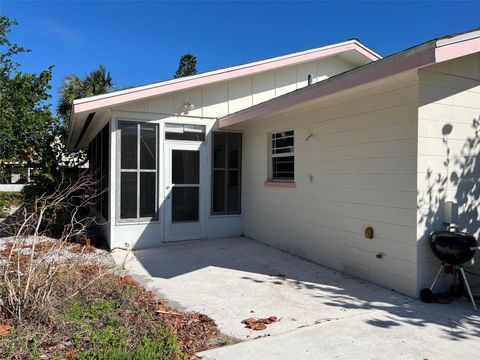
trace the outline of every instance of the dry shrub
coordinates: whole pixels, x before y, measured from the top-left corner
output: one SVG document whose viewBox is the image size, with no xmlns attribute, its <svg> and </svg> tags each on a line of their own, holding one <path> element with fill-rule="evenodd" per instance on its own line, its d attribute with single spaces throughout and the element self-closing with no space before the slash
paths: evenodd
<svg viewBox="0 0 480 360">
<path fill-rule="evenodd" d="M 83 175 L 79 179 L 57 189 L 53 194 L 41 196 L 31 205 L 23 209 L 22 215 L 6 229 L 11 235 L 0 248 L 0 326 L 7 326 L 7 336 L 0 336 L 0 358 L 14 359 L 41 358 L 94 359 L 159 359 L 172 360 L 194 357 L 194 353 L 217 345 L 218 331 L 213 320 L 200 313 L 179 313 L 158 302 L 152 292 L 146 291 L 132 280 L 114 275 L 110 270 L 86 254 L 93 251 L 92 247 L 70 243 L 70 239 L 85 235 L 86 228 L 93 223 L 94 219 L 82 216 L 82 211 L 92 205 L 98 196 L 95 184 L 90 176 Z M 68 213 L 68 221 L 58 239 L 54 240 L 43 235 L 49 234 L 57 212 Z"/>
<path fill-rule="evenodd" d="M 3 232 L 12 235 L 8 240 L 3 240 L 5 247 L 2 252 L 2 258 L 0 268 L 0 276 L 3 280 L 0 284 L 0 310 L 13 318 L 16 322 L 20 323 L 24 320 L 33 321 L 48 321 L 53 299 L 67 297 L 78 290 L 73 287 L 65 287 L 58 278 L 60 273 L 71 271 L 80 261 L 81 257 L 65 262 L 62 258 L 63 251 L 69 241 L 77 236 L 85 235 L 86 229 L 94 223 L 94 219 L 85 215 L 85 211 L 94 204 L 99 195 L 97 184 L 91 174 L 85 173 L 78 178 L 60 182 L 55 190 L 50 194 L 41 195 L 23 208 L 16 221 L 3 226 Z M 56 220 L 57 214 L 63 214 L 67 220 L 57 241 L 46 246 L 42 241 L 44 235 L 49 233 Z"/>
</svg>

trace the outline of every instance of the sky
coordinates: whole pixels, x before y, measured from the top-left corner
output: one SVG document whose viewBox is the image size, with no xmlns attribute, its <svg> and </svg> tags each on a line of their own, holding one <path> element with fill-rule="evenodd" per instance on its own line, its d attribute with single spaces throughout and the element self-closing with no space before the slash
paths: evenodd
<svg viewBox="0 0 480 360">
<path fill-rule="evenodd" d="M 114 1 L 40 1 L 0 0 L 0 13 L 16 19 L 19 25 L 13 29 L 10 38 L 17 43 L 33 51 L 17 57 L 22 71 L 37 72 L 54 65 L 51 95 L 53 105 L 57 104 L 62 80 L 69 74 L 84 75 L 102 64 L 107 66 L 117 87 L 136 86 L 172 78 L 178 66 L 178 59 L 185 53 L 191 52 L 198 58 L 197 71 L 202 72 L 277 56 L 356 38 L 380 54 L 385 56 L 440 36 L 480 27 L 480 2 L 439 1 L 431 2 L 370 2 L 366 1 L 308 2 L 275 2 L 269 1 L 251 2 L 212 2 Z"/>
</svg>

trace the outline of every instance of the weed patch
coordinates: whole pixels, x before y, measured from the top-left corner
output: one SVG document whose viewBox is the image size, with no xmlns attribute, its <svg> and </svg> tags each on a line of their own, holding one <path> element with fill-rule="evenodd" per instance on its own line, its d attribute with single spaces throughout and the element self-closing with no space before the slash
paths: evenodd
<svg viewBox="0 0 480 360">
<path fill-rule="evenodd" d="M 112 360 L 119 359 L 185 359 L 193 357 L 195 353 L 219 345 L 219 334 L 214 322 L 205 315 L 197 313 L 182 313 L 170 308 L 166 302 L 157 300 L 154 293 L 147 291 L 132 280 L 127 281 L 99 265 L 80 261 L 72 267 L 70 261 L 63 264 L 57 261 L 52 290 L 49 301 L 44 303 L 33 303 L 24 308 L 22 319 L 15 317 L 0 304 L 0 325 L 6 325 L 0 335 L 0 359 L 35 359 L 39 358 L 58 359 Z M 43 276 L 49 276 L 49 263 L 42 263 L 38 268 L 33 287 L 42 286 Z M 36 248 L 35 258 L 42 259 L 51 252 L 52 246 L 46 244 Z M 31 247 L 17 247 L 12 256 L 30 257 Z M 0 283 L 0 297 L 8 290 Z M 80 257 L 87 254 L 73 250 L 74 254 Z M 69 245 L 64 248 L 70 249 Z"/>
</svg>

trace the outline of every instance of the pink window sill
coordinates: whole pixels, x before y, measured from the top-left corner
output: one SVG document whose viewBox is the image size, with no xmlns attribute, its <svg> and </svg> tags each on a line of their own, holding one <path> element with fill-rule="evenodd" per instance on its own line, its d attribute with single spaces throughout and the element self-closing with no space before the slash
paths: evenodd
<svg viewBox="0 0 480 360">
<path fill-rule="evenodd" d="M 271 181 L 265 181 L 264 184 L 264 186 L 268 187 L 287 188 L 296 188 L 296 186 L 295 182 L 289 182 Z"/>
</svg>

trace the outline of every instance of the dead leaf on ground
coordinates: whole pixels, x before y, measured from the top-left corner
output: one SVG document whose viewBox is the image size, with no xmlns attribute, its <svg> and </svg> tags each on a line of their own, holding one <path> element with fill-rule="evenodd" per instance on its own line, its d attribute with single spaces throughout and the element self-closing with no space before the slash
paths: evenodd
<svg viewBox="0 0 480 360">
<path fill-rule="evenodd" d="M 67 360 L 71 360 L 75 358 L 77 351 L 76 349 L 71 349 L 73 350 L 69 350 L 66 354 L 66 358 Z"/>
<path fill-rule="evenodd" d="M 129 285 L 131 285 L 133 283 L 133 279 L 132 276 L 128 275 L 127 275 L 123 277 L 122 280 L 125 283 Z"/>
<path fill-rule="evenodd" d="M 256 322 L 249 325 L 248 325 L 250 329 L 255 330 L 263 330 L 267 328 L 266 324 L 260 322 Z"/>
<path fill-rule="evenodd" d="M 0 336 L 4 336 L 9 335 L 10 331 L 10 330 L 12 327 L 11 325 L 7 324 L 2 324 L 4 325 L 0 325 Z"/>
<path fill-rule="evenodd" d="M 254 330 L 263 330 L 267 328 L 266 324 L 267 325 L 272 323 L 278 321 L 278 318 L 275 316 L 271 316 L 267 318 L 249 318 L 242 321 L 241 323 L 246 325 L 246 327 L 251 329 Z"/>
</svg>

